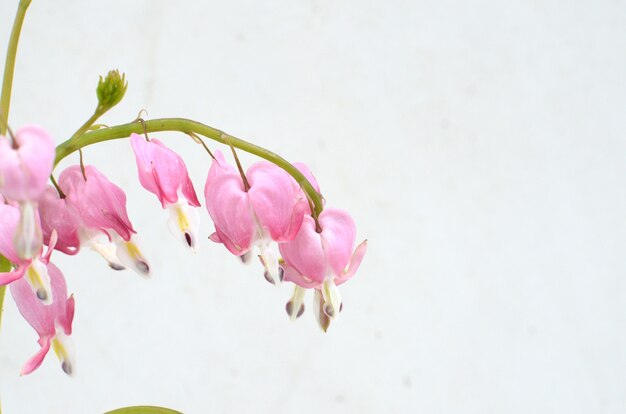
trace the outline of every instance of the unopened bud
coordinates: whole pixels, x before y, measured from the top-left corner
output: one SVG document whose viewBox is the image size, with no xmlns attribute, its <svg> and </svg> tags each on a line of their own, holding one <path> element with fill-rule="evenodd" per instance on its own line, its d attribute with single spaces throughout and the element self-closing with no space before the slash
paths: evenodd
<svg viewBox="0 0 626 414">
<path fill-rule="evenodd" d="M 98 109 L 102 111 L 107 111 L 119 103 L 123 98 L 127 89 L 128 84 L 125 79 L 125 74 L 121 73 L 117 70 L 112 70 L 103 78 L 101 75 L 96 91 L 98 99 Z"/>
</svg>

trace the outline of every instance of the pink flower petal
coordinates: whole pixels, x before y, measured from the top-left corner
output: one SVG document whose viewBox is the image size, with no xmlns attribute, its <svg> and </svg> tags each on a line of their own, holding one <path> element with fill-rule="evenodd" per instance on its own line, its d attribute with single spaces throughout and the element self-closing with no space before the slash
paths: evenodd
<svg viewBox="0 0 626 414">
<path fill-rule="evenodd" d="M 216 243 L 223 243 L 219 236 L 217 232 L 213 232 L 209 237 L 210 240 Z"/>
<path fill-rule="evenodd" d="M 68 336 L 72 334 L 72 326 L 75 310 L 75 300 L 73 294 L 66 300 L 66 308 L 64 317 L 60 318 L 59 322 L 64 332 Z"/>
<path fill-rule="evenodd" d="M 20 217 L 20 214 L 18 208 L 5 204 L 0 204 L 0 253 L 10 261 L 15 264 L 21 263 L 24 261 L 19 258 L 14 246 L 13 241 Z"/>
<path fill-rule="evenodd" d="M 56 332 L 56 323 L 69 320 L 67 312 L 67 289 L 64 277 L 60 270 L 54 264 L 48 263 L 47 269 L 50 280 L 53 301 L 50 305 L 46 305 L 34 294 L 30 285 L 24 278 L 19 279 L 10 284 L 11 293 L 21 314 L 39 335 L 41 337 L 53 337 Z"/>
<path fill-rule="evenodd" d="M 340 276 L 350 260 L 356 236 L 356 227 L 354 221 L 348 213 L 342 210 L 334 209 L 326 209 L 319 215 L 319 221 L 322 232 L 321 234 L 328 263 L 335 276 Z"/>
<path fill-rule="evenodd" d="M 21 375 L 26 375 L 31 373 L 41 365 L 46 355 L 50 349 L 51 343 L 51 337 L 40 338 L 39 343 L 41 347 L 39 351 L 32 357 L 26 363 L 22 368 Z"/>
<path fill-rule="evenodd" d="M 30 125 L 18 129 L 15 134 L 17 149 L 12 148 L 8 138 L 0 136 L 0 192 L 9 199 L 16 201 L 33 201 L 37 199 L 46 187 L 52 168 L 55 153 L 54 142 L 48 133 L 39 126 Z"/>
<path fill-rule="evenodd" d="M 80 241 L 78 231 L 81 223 L 79 214 L 68 204 L 65 199 L 61 199 L 56 190 L 50 185 L 44 192 L 38 203 L 42 230 L 45 244 L 50 245 L 50 239 L 53 231 L 56 231 L 58 239 L 54 248 L 67 254 L 72 255 L 76 254 L 80 249 Z"/>
<path fill-rule="evenodd" d="M 136 158 L 140 182 L 144 188 L 156 195 L 164 208 L 169 204 L 178 203 L 179 191 L 183 194 L 189 204 L 196 207 L 200 206 L 198 199 L 188 174 L 186 166 L 181 157 L 158 140 L 154 139 L 147 141 L 142 137 L 136 134 L 131 134 L 131 142 Z"/>
<path fill-rule="evenodd" d="M 316 231 L 315 220 L 310 216 L 304 216 L 302 225 L 298 233 L 294 239 L 288 242 L 279 244 L 279 250 L 287 265 L 292 267 L 301 275 L 305 276 L 317 285 L 324 282 L 327 271 L 327 265 L 325 255 L 320 236 Z"/>
<path fill-rule="evenodd" d="M 358 269 L 362 261 L 367 250 L 367 240 L 366 240 L 359 244 L 353 253 L 348 266 L 346 270 L 339 276 L 335 278 L 335 283 L 337 286 L 347 281 L 353 277 L 355 273 Z"/>
<path fill-rule="evenodd" d="M 285 262 L 282 266 L 284 270 L 284 280 L 295 284 L 304 288 L 314 288 L 320 285 L 320 283 L 307 278 L 301 274 L 293 267 L 286 263 Z"/>
<path fill-rule="evenodd" d="M 307 179 L 313 186 L 318 193 L 320 192 L 320 188 L 318 183 L 316 179 L 306 164 L 299 162 L 292 163 Z"/>
<path fill-rule="evenodd" d="M 226 163 L 221 152 L 216 150 L 216 159 L 212 163 L 207 179 L 205 187 L 206 207 L 213 221 L 220 240 L 233 254 L 240 255 L 249 250 L 256 229 L 253 219 L 247 193 L 244 189 L 242 180 L 237 171 Z"/>
<path fill-rule="evenodd" d="M 9 272 L 0 273 L 0 286 L 4 286 L 9 284 L 23 277 L 24 274 L 27 268 L 26 266 L 21 266 L 23 267 L 19 267 L 13 271 Z"/>
<path fill-rule="evenodd" d="M 248 170 L 247 177 L 251 187 L 248 192 L 250 202 L 260 224 L 269 231 L 272 240 L 281 242 L 293 239 L 302 224 L 302 220 L 306 207 L 305 201 L 299 195 L 299 189 L 295 188 L 293 178 L 282 169 L 269 162 L 259 162 L 252 165 Z"/>
<path fill-rule="evenodd" d="M 88 180 L 85 180 L 78 165 L 73 165 L 64 170 L 59 179 L 59 184 L 66 196 L 66 202 L 79 213 L 85 227 L 100 230 L 107 233 L 111 230 L 117 233 L 126 241 L 130 240 L 131 235 L 136 233 L 131 224 L 126 211 L 126 197 L 122 189 L 109 181 L 106 177 L 93 166 L 85 166 L 85 172 Z"/>
</svg>

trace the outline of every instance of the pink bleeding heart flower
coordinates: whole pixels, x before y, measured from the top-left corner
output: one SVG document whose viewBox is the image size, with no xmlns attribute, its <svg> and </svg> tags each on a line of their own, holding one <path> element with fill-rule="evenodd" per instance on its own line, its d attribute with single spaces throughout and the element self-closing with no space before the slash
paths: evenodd
<svg viewBox="0 0 626 414">
<path fill-rule="evenodd" d="M 319 312 L 315 315 L 323 318 L 320 322 L 325 331 L 331 319 L 337 317 L 341 307 L 341 299 L 337 286 L 349 280 L 356 272 L 365 254 L 367 247 L 367 241 L 362 242 L 353 252 L 356 235 L 356 227 L 354 221 L 347 212 L 336 209 L 325 209 L 318 217 L 319 229 L 311 216 L 305 216 L 299 232 L 293 240 L 278 245 L 284 261 L 285 280 L 290 281 L 297 285 L 294 296 L 287 306 L 287 311 L 293 319 L 301 312 L 303 289 L 313 288 L 317 291 L 315 299 Z"/>
<path fill-rule="evenodd" d="M 131 143 L 135 154 L 140 182 L 145 189 L 155 194 L 161 203 L 163 208 L 167 208 L 170 212 L 169 227 L 173 234 L 194 251 L 197 247 L 197 233 L 199 221 L 199 216 L 196 208 L 200 206 L 195 190 L 191 181 L 185 164 L 181 157 L 158 140 L 154 139 L 147 140 L 137 134 L 131 134 Z"/>
<path fill-rule="evenodd" d="M 72 324 L 74 313 L 74 299 L 71 295 L 68 299 L 66 283 L 62 273 L 54 264 L 48 263 L 45 270 L 49 276 L 52 292 L 54 299 L 50 305 L 45 305 L 34 295 L 28 282 L 23 279 L 16 280 L 10 287 L 12 295 L 21 314 L 35 330 L 39 336 L 38 342 L 41 348 L 22 368 L 21 374 L 25 375 L 32 372 L 40 366 L 51 346 L 61 361 L 61 367 L 66 374 L 72 375 L 75 368 L 73 348 L 69 337 L 72 332 Z"/>
<path fill-rule="evenodd" d="M 102 255 L 113 269 L 120 270 L 127 266 L 131 268 L 143 277 L 149 276 L 149 266 L 132 236 L 136 233 L 128 217 L 126 209 L 126 196 L 122 189 L 109 181 L 102 173 L 92 166 L 85 166 L 85 177 L 78 165 L 68 167 L 62 172 L 59 178 L 59 185 L 66 197 L 66 203 L 77 213 L 81 220 L 81 224 L 78 233 L 82 245 L 87 245 Z"/>
<path fill-rule="evenodd" d="M 65 198 L 60 198 L 56 189 L 52 186 L 48 186 L 38 201 L 42 232 L 45 244 L 50 245 L 50 240 L 53 232 L 57 233 L 57 241 L 54 248 L 68 255 L 75 255 L 80 249 L 80 240 L 79 233 L 81 222 L 80 217 L 76 211 L 68 205 Z"/>
<path fill-rule="evenodd" d="M 0 191 L 6 198 L 17 201 L 35 201 L 45 189 L 51 172 L 55 155 L 55 149 L 53 140 L 45 130 L 38 126 L 30 125 L 18 129 L 15 134 L 13 145 L 8 137 L 0 136 Z"/>
<path fill-rule="evenodd" d="M 13 264 L 14 269 L 8 272 L 0 273 L 0 285 L 12 284 L 21 279 L 25 279 L 25 282 L 29 287 L 32 296 L 35 297 L 45 305 L 50 305 L 54 299 L 54 293 L 51 289 L 51 283 L 47 268 L 52 250 L 56 241 L 56 233 L 51 234 L 50 246 L 44 255 L 42 248 L 34 258 L 26 259 L 22 259 L 18 254 L 12 241 L 18 229 L 19 218 L 20 214 L 18 208 L 7 204 L 0 204 L 0 254 L 7 258 Z"/>
<path fill-rule="evenodd" d="M 12 141 L 7 137 L 0 135 L 0 191 L 7 199 L 18 202 L 20 207 L 20 218 L 17 232 L 13 241 L 20 259 L 28 259 L 34 257 L 42 246 L 42 236 L 40 228 L 36 225 L 36 201 L 45 189 L 48 178 L 52 170 L 55 153 L 54 142 L 48 133 L 39 126 L 30 125 L 18 129 Z"/>
<path fill-rule="evenodd" d="M 205 193 L 207 209 L 214 223 L 216 232 L 210 236 L 212 241 L 223 243 L 230 252 L 246 260 L 254 246 L 258 246 L 265 271 L 265 278 L 276 285 L 282 278 L 282 268 L 279 268 L 277 256 L 268 248 L 271 241 L 282 242 L 293 239 L 301 225 L 307 203 L 300 195 L 299 188 L 290 175 L 272 163 L 260 162 L 253 164 L 248 170 L 246 175 L 250 188 L 246 189 L 242 178 L 235 168 L 227 164 L 221 152 L 217 151 L 209 172 L 205 187 Z"/>
</svg>

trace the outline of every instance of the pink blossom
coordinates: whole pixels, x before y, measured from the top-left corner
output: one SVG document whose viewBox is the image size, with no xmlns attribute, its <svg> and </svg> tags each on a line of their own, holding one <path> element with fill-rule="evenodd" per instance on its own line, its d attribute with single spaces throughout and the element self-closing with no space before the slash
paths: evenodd
<svg viewBox="0 0 626 414">
<path fill-rule="evenodd" d="M 57 232 L 57 242 L 54 248 L 67 254 L 72 255 L 76 254 L 80 249 L 80 243 L 79 232 L 81 224 L 80 217 L 76 211 L 70 207 L 65 198 L 60 198 L 56 189 L 52 186 L 48 186 L 38 201 L 40 218 L 44 241 L 48 245 L 53 231 Z"/>
<path fill-rule="evenodd" d="M 135 154 L 140 182 L 145 189 L 155 194 L 161 203 L 163 208 L 167 208 L 170 212 L 169 226 L 173 233 L 193 250 L 197 248 L 198 211 L 194 208 L 201 206 L 198 199 L 184 162 L 181 157 L 158 140 L 154 139 L 147 141 L 142 137 L 136 134 L 131 134 L 131 143 Z"/>
<path fill-rule="evenodd" d="M 48 133 L 39 126 L 29 125 L 16 130 L 14 144 L 6 137 L 0 136 L 0 192 L 8 199 L 21 202 L 36 200 L 46 188 L 47 182 L 52 169 L 55 153 L 54 142 Z"/>
<path fill-rule="evenodd" d="M 45 189 L 47 181 L 52 169 L 55 153 L 54 142 L 48 133 L 39 126 L 30 125 L 18 129 L 12 142 L 8 137 L 0 136 L 0 192 L 8 199 L 19 203 L 20 211 L 20 218 L 17 231 L 13 242 L 20 258 L 27 259 L 34 257 L 42 246 L 42 237 L 41 230 L 36 223 L 36 200 Z"/>
<path fill-rule="evenodd" d="M 285 279 L 294 283 L 302 288 L 315 288 L 322 296 L 317 300 L 324 299 L 320 303 L 326 315 L 331 318 L 335 318 L 338 314 L 341 306 L 341 299 L 337 286 L 349 280 L 356 272 L 365 254 L 367 247 L 367 241 L 362 242 L 353 252 L 356 235 L 356 227 L 353 220 L 347 212 L 336 209 L 325 209 L 318 218 L 320 230 L 316 228 L 315 220 L 310 216 L 305 216 L 300 230 L 294 239 L 288 242 L 279 244 L 279 248 L 284 261 Z M 292 303 L 292 310 L 299 311 L 302 297 L 297 303 Z"/>
<path fill-rule="evenodd" d="M 122 189 L 109 181 L 102 173 L 92 166 L 85 166 L 85 176 L 84 178 L 79 165 L 69 167 L 63 171 L 59 178 L 59 186 L 66 196 L 66 200 L 79 214 L 85 226 L 92 229 L 97 229 L 104 232 L 110 231 L 114 232 L 126 241 L 130 239 L 132 234 L 136 233 L 128 217 L 126 209 L 126 197 Z"/>
<path fill-rule="evenodd" d="M 222 153 L 218 151 L 210 169 L 205 187 L 205 193 L 207 209 L 214 222 L 216 232 L 210 237 L 213 241 L 223 243 L 231 253 L 245 258 L 255 245 L 259 247 L 266 277 L 272 284 L 282 280 L 277 258 L 269 249 L 269 244 L 272 240 L 282 242 L 293 239 L 300 228 L 307 203 L 300 195 L 299 187 L 291 176 L 275 165 L 268 162 L 257 162 L 248 169 L 246 175 L 250 188 L 246 190 L 242 178 L 237 170 L 226 163 Z"/>
<path fill-rule="evenodd" d="M 63 171 L 59 178 L 59 186 L 66 196 L 66 203 L 80 216 L 81 224 L 78 232 L 81 244 L 87 245 L 103 256 L 109 263 L 111 267 L 117 270 L 123 269 L 125 265 L 130 267 L 142 276 L 149 276 L 149 266 L 132 237 L 136 233 L 128 217 L 126 209 L 126 196 L 122 189 L 109 181 L 106 177 L 93 166 L 85 166 L 85 178 L 79 166 L 75 165 L 69 167 Z"/>
<path fill-rule="evenodd" d="M 13 283 L 24 278 L 31 291 L 31 295 L 38 298 L 44 304 L 48 305 L 52 303 L 54 293 L 51 289 L 50 284 L 50 278 L 47 271 L 47 267 L 52 249 L 56 241 L 56 234 L 52 234 L 48 251 L 44 255 L 41 248 L 36 257 L 28 259 L 22 259 L 18 254 L 12 241 L 18 229 L 19 217 L 19 211 L 16 207 L 5 204 L 0 204 L 0 254 L 7 258 L 14 265 L 14 269 L 8 272 L 0 273 L 0 285 L 5 285 Z"/>
<path fill-rule="evenodd" d="M 52 292 L 54 299 L 50 305 L 43 304 L 32 292 L 28 282 L 24 279 L 17 280 L 10 286 L 12 295 L 21 314 L 35 330 L 39 336 L 38 342 L 41 348 L 23 367 L 21 372 L 22 376 L 30 373 L 40 366 L 51 346 L 61 361 L 62 370 L 70 376 L 74 371 L 74 365 L 72 347 L 69 337 L 72 332 L 72 324 L 74 313 L 74 297 L 67 297 L 67 288 L 62 272 L 53 264 L 49 262 L 46 266 L 46 271 L 49 276 Z"/>
</svg>

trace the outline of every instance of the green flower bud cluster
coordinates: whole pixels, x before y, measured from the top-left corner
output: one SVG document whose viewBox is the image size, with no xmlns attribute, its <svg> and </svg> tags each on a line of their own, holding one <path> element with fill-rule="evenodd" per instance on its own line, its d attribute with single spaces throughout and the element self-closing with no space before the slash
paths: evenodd
<svg viewBox="0 0 626 414">
<path fill-rule="evenodd" d="M 98 111 L 104 113 L 119 103 L 123 98 L 127 89 L 128 85 L 125 79 L 125 74 L 121 73 L 117 70 L 112 70 L 103 78 L 101 75 L 99 81 L 96 91 L 98 99 Z"/>
</svg>

